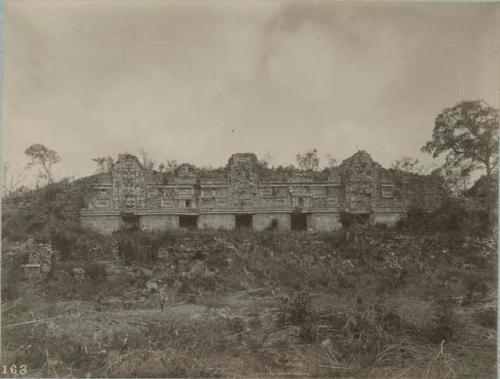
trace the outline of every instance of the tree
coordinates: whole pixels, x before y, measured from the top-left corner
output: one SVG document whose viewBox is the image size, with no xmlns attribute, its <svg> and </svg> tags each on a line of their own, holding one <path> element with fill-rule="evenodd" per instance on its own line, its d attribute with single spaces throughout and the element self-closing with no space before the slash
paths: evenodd
<svg viewBox="0 0 500 379">
<path fill-rule="evenodd" d="M 258 158 L 257 165 L 257 169 L 259 173 L 259 175 L 263 175 L 265 176 L 268 171 L 271 170 L 271 162 L 272 162 L 274 158 L 267 152 L 264 157 L 265 158 L 259 159 Z"/>
<path fill-rule="evenodd" d="M 141 149 L 140 152 L 142 163 L 143 167 L 147 170 L 152 171 L 154 167 L 155 163 L 155 162 L 151 157 L 149 153 L 143 149 Z"/>
<path fill-rule="evenodd" d="M 105 166 L 107 159 L 106 157 L 98 157 L 92 159 L 97 165 L 96 173 L 99 174 L 104 173 L 106 170 Z"/>
<path fill-rule="evenodd" d="M 27 167 L 25 166 L 20 169 L 15 170 L 8 161 L 3 162 L 3 172 L 2 170 L 3 178 L 2 183 L 3 197 L 9 196 L 15 192 L 22 187 L 24 182 L 26 178 L 26 173 Z"/>
<path fill-rule="evenodd" d="M 167 159 L 166 164 L 167 167 L 170 172 L 172 177 L 174 177 L 174 172 L 177 166 L 178 166 L 178 162 L 175 160 L 173 160 Z"/>
<path fill-rule="evenodd" d="M 53 182 L 52 171 L 52 166 L 57 163 L 61 161 L 61 159 L 56 151 L 49 148 L 42 144 L 33 144 L 25 150 L 25 154 L 27 155 L 30 160 L 27 167 L 31 168 L 32 167 L 38 166 L 40 169 L 39 177 L 47 180 L 47 183 L 50 184 Z"/>
<path fill-rule="evenodd" d="M 299 168 L 305 170 L 317 170 L 317 169 L 319 165 L 319 161 L 317 149 L 311 149 L 306 152 L 307 153 L 301 154 L 297 154 L 296 157 Z"/>
<path fill-rule="evenodd" d="M 338 164 L 338 159 L 334 157 L 331 153 L 327 153 L 326 156 L 327 160 L 328 168 L 333 168 L 337 166 Z"/>
<path fill-rule="evenodd" d="M 112 169 L 114 163 L 113 158 L 109 157 L 101 157 L 93 158 L 92 160 L 97 163 L 96 173 L 98 174 L 105 173 L 109 173 Z"/>
<path fill-rule="evenodd" d="M 471 196 L 477 199 L 481 202 L 485 203 L 487 198 L 486 185 L 486 177 L 487 176 L 483 175 L 477 179 L 473 185 L 465 191 L 465 196 Z M 494 174 L 492 182 L 493 188 L 495 192 L 498 190 L 498 176 Z M 495 207 L 497 203 L 497 199 L 495 199 Z"/>
<path fill-rule="evenodd" d="M 106 166 L 105 168 L 106 172 L 111 172 L 112 169 L 114 164 L 114 161 L 112 157 L 108 156 L 106 159 Z"/>
<path fill-rule="evenodd" d="M 489 213 L 489 224 L 491 228 L 494 222 L 492 204 L 493 191 L 492 178 L 498 167 L 498 148 L 499 114 L 497 110 L 489 106 L 482 100 L 465 100 L 449 108 L 444 109 L 436 118 L 433 132 L 432 139 L 422 147 L 422 151 L 430 153 L 436 158 L 442 154 L 446 154 L 446 167 L 461 167 L 468 174 L 478 169 L 484 170 L 486 174 L 487 200 L 487 205 Z"/>
<path fill-rule="evenodd" d="M 430 174 L 435 175 L 442 177 L 446 186 L 452 195 L 456 198 L 463 196 L 467 190 L 470 178 L 470 174 L 468 171 L 467 167 L 451 166 L 445 164 L 433 170 Z"/>
<path fill-rule="evenodd" d="M 396 170 L 405 172 L 410 173 L 422 175 L 426 173 L 427 170 L 425 168 L 420 162 L 417 158 L 412 158 L 407 156 L 403 156 L 397 159 L 392 163 L 391 168 Z"/>
<path fill-rule="evenodd" d="M 271 168 L 271 164 L 274 159 L 274 157 L 268 152 L 266 152 L 263 159 L 261 159 L 260 163 L 267 168 Z"/>
<path fill-rule="evenodd" d="M 463 164 L 458 164 L 446 165 L 448 164 L 443 165 L 442 170 L 444 174 L 447 183 L 452 183 L 455 181 L 456 192 L 461 195 L 467 191 L 470 180 L 471 173 L 474 171 L 474 166 L 465 163 Z"/>
</svg>

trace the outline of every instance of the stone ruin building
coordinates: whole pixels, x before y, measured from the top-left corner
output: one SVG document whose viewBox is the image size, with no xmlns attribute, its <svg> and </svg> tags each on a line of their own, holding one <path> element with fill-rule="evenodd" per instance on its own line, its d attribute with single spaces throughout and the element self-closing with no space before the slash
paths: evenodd
<svg viewBox="0 0 500 379">
<path fill-rule="evenodd" d="M 263 230 L 272 227 L 282 230 L 331 231 L 341 228 L 340 215 L 344 212 L 357 215 L 359 219 L 374 223 L 395 224 L 411 207 L 429 211 L 439 206 L 444 198 L 444 189 L 440 177 L 411 174 L 384 168 L 373 160 L 367 152 L 359 151 L 336 167 L 319 172 L 295 170 L 292 174 L 264 168 L 253 153 L 240 153 L 232 155 L 225 169 L 209 171 L 197 170 L 194 166 L 182 165 L 172 174 L 148 169 L 143 166 L 135 156 L 121 153 L 108 172 L 96 176 L 92 191 L 86 200 L 85 208 L 80 211 L 80 218 L 83 225 L 107 234 L 126 226 L 136 226 L 143 230 L 208 229 L 243 229 Z"/>
</svg>

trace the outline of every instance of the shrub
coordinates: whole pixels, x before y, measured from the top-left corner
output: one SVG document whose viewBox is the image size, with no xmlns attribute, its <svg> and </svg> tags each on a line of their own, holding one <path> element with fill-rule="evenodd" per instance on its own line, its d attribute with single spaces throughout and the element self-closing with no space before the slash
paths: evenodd
<svg viewBox="0 0 500 379">
<path fill-rule="evenodd" d="M 207 267 L 212 270 L 221 269 L 223 269 L 229 266 L 229 264 L 227 260 L 228 256 L 223 249 L 219 247 L 214 247 L 209 253 L 207 257 Z"/>
<path fill-rule="evenodd" d="M 104 281 L 106 278 L 106 266 L 102 264 L 96 263 L 90 263 L 85 266 L 85 270 L 88 277 L 97 282 Z"/>
<path fill-rule="evenodd" d="M 402 219 L 397 222 L 397 228 L 403 228 L 413 230 L 417 230 L 422 229 L 427 224 L 429 217 L 428 213 L 424 212 L 422 208 L 410 208 Z"/>
<path fill-rule="evenodd" d="M 468 209 L 462 201 L 455 199 L 449 199 L 439 208 L 431 212 L 427 212 L 420 208 L 412 208 L 406 213 L 405 217 L 397 223 L 397 228 L 406 229 L 412 231 L 430 231 L 453 232 L 462 234 L 466 232 L 478 235 L 484 234 L 487 230 L 488 215 L 485 210 Z"/>
<path fill-rule="evenodd" d="M 434 329 L 428 330 L 426 334 L 428 339 L 432 342 L 437 344 L 443 341 L 449 341 L 457 332 L 460 328 L 458 320 L 455 314 L 453 308 L 451 299 L 445 299 L 438 302 L 438 311 L 437 316 L 435 320 L 435 325 Z"/>
<path fill-rule="evenodd" d="M 489 308 L 484 308 L 478 311 L 475 315 L 475 320 L 481 325 L 488 328 L 496 328 L 497 322 L 497 309 L 494 307 L 487 307 Z"/>
<path fill-rule="evenodd" d="M 484 278 L 478 274 L 470 273 L 465 277 L 464 282 L 464 286 L 465 294 L 463 304 L 468 305 L 484 299 L 486 297 L 489 290 L 487 283 L 485 283 Z"/>
<path fill-rule="evenodd" d="M 469 213 L 462 203 L 456 200 L 448 200 L 443 206 L 435 211 L 431 215 L 431 224 L 434 229 L 444 231 L 459 231 L 464 229 L 468 225 L 469 221 Z"/>
<path fill-rule="evenodd" d="M 341 212 L 340 215 L 340 221 L 343 227 L 343 228 L 347 229 L 351 227 L 355 222 L 354 216 L 350 213 L 346 212 Z"/>
<path fill-rule="evenodd" d="M 279 224 L 277 219 L 272 219 L 270 224 L 268 228 L 266 229 L 271 230 L 277 230 L 279 225 Z"/>
<path fill-rule="evenodd" d="M 295 294 L 291 297 L 287 297 L 283 298 L 279 307 L 279 312 L 278 323 L 282 325 L 294 325 L 299 326 L 304 324 L 312 319 L 314 315 L 311 305 L 312 305 L 312 298 L 303 292 L 300 292 Z"/>
</svg>

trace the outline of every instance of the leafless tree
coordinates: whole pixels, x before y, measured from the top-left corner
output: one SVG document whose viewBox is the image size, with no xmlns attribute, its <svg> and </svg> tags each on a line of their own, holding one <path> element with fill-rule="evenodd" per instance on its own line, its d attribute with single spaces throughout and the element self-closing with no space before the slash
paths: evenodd
<svg viewBox="0 0 500 379">
<path fill-rule="evenodd" d="M 326 155 L 328 168 L 333 168 L 337 166 L 338 164 L 338 159 L 334 157 L 331 153 L 327 153 Z"/>
<path fill-rule="evenodd" d="M 178 164 L 177 160 L 166 159 L 166 166 L 167 168 L 170 172 L 172 177 L 174 176 L 174 172 L 178 165 Z"/>
<path fill-rule="evenodd" d="M 311 149 L 309 150 L 303 154 L 297 154 L 296 157 L 299 168 L 303 169 L 304 170 L 316 170 L 319 166 L 319 161 L 318 153 L 317 149 Z"/>
<path fill-rule="evenodd" d="M 140 150 L 141 160 L 143 165 L 147 170 L 152 171 L 154 168 L 155 162 L 151 157 L 149 153 L 143 149 Z"/>
<path fill-rule="evenodd" d="M 3 198 L 10 195 L 21 187 L 25 181 L 27 176 L 27 166 L 23 166 L 22 168 L 18 169 L 14 169 L 9 162 L 5 161 L 3 164 L 3 173 L 2 171 L 3 177 L 2 185 L 3 191 Z"/>
<path fill-rule="evenodd" d="M 104 173 L 105 171 L 105 169 L 106 157 L 99 157 L 91 159 L 97 164 L 96 173 L 99 174 Z"/>
</svg>

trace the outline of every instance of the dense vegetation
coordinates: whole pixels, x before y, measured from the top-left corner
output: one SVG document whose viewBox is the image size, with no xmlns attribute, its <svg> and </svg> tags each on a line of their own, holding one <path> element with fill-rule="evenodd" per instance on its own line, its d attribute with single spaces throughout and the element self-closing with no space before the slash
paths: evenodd
<svg viewBox="0 0 500 379">
<path fill-rule="evenodd" d="M 495 377 L 496 295 L 496 242 L 484 234 L 486 218 L 484 212 L 470 210 L 460 202 L 454 201 L 430 215 L 414 211 L 394 229 L 346 221 L 344 230 L 326 234 L 288 233 L 269 231 L 259 233 L 200 231 L 152 234 L 127 230 L 106 238 L 81 229 L 71 219 L 57 216 L 67 214 L 53 203 L 67 204 L 64 189 L 55 184 L 33 198 L 21 222 L 13 217 L 3 225 L 4 239 L 2 267 L 2 356 L 5 362 L 29 362 L 29 376 L 79 376 L 218 377 L 238 376 L 353 377 Z M 22 251 L 6 254 L 13 240 L 23 241 L 23 234 L 51 240 L 59 253 L 49 275 L 36 279 L 25 279 L 20 266 L 28 259 Z M 84 268 L 87 277 L 80 279 L 73 275 L 73 268 Z"/>
</svg>

